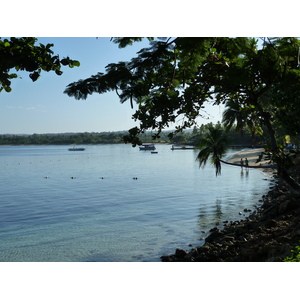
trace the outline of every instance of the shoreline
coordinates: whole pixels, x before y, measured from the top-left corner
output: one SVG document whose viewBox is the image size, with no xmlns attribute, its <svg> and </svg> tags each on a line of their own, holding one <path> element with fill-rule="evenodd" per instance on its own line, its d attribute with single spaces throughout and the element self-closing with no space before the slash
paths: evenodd
<svg viewBox="0 0 300 300">
<path fill-rule="evenodd" d="M 258 171 L 259 170 L 267 174 L 272 177 L 274 175 L 275 167 L 273 164 L 274 168 L 270 167 L 271 166 L 268 161 L 264 160 L 264 157 L 261 162 L 258 163 L 256 162 L 259 156 L 264 150 L 264 148 L 254 148 L 256 149 L 252 149 L 242 150 L 233 154 L 226 159 L 227 162 L 235 164 L 240 164 L 241 159 L 245 160 L 245 158 L 247 158 L 249 163 L 249 166 L 256 167 Z"/>
<path fill-rule="evenodd" d="M 266 195 L 262 195 L 262 205 L 254 211 L 244 220 L 239 220 L 228 222 L 224 222 L 222 230 L 217 227 L 212 228 L 203 246 L 193 248 L 190 250 L 176 249 L 175 254 L 162 256 L 160 261 L 167 262 L 281 262 L 286 257 L 291 255 L 291 251 L 295 246 L 299 244 L 300 234 L 300 197 L 290 192 L 285 183 L 279 179 L 272 179 L 276 184 Z M 239 163 L 241 158 L 248 158 L 250 165 L 255 165 L 259 154 L 264 149 L 251 149 L 238 152 L 227 158 L 227 162 Z M 296 180 L 300 181 L 300 164 L 290 168 L 289 172 Z M 264 172 L 270 176 L 274 176 L 274 169 L 262 167 L 268 163 L 267 162 L 257 169 Z"/>
</svg>

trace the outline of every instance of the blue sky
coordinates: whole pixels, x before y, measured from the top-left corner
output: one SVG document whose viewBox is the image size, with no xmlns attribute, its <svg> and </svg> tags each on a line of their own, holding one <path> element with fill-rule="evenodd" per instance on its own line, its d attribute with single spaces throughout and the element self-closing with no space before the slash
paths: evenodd
<svg viewBox="0 0 300 300">
<path fill-rule="evenodd" d="M 121 104 L 115 92 L 101 95 L 95 94 L 88 96 L 87 100 L 78 100 L 63 93 L 66 86 L 70 83 L 104 71 L 107 64 L 124 60 L 130 60 L 139 49 L 149 46 L 147 40 L 122 49 L 110 41 L 110 37 L 48 37 L 46 38 L 39 38 L 39 42 L 45 44 L 54 43 L 53 51 L 62 58 L 67 56 L 80 61 L 81 66 L 73 68 L 63 67 L 63 74 L 59 76 L 52 72 L 48 73 L 44 72 L 36 82 L 32 82 L 27 73 L 22 71 L 22 79 L 12 79 L 12 92 L 8 93 L 1 91 L 0 96 L 0 108 L 1 112 L 0 125 L 0 134 L 10 133 L 17 134 L 80 132 L 93 132 L 126 130 L 137 125 L 130 116 L 136 111 L 131 109 L 129 103 Z M 201 124 L 210 121 L 215 123 L 221 119 L 222 109 L 216 106 L 207 110 L 212 117 L 208 120 L 199 120 Z"/>
</svg>

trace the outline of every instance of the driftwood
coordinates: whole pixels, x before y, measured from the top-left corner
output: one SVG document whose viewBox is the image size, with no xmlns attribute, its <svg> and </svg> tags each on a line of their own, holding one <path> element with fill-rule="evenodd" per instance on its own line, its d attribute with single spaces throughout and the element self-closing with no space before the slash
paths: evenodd
<svg viewBox="0 0 300 300">
<path fill-rule="evenodd" d="M 240 167 L 251 168 L 261 168 L 259 169 L 266 168 L 271 168 L 275 169 L 277 167 L 273 164 L 274 165 L 266 165 L 252 166 L 248 165 L 247 167 L 244 163 L 243 165 L 241 164 L 237 164 L 228 162 L 220 159 L 221 162 L 226 164 Z"/>
</svg>

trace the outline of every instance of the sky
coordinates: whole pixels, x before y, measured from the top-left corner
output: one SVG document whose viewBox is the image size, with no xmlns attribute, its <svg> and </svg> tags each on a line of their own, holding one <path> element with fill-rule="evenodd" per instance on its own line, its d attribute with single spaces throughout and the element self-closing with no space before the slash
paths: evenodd
<svg viewBox="0 0 300 300">
<path fill-rule="evenodd" d="M 66 67 L 62 68 L 63 73 L 60 77 L 53 72 L 42 72 L 40 77 L 36 82 L 32 82 L 28 72 L 19 73 L 22 78 L 13 79 L 10 94 L 4 91 L 0 92 L 0 134 L 18 134 L 82 132 L 123 131 L 138 125 L 132 118 L 135 108 L 131 109 L 129 101 L 121 104 L 118 97 L 114 92 L 103 94 L 95 94 L 88 96 L 87 100 L 78 100 L 63 93 L 68 84 L 105 71 L 105 66 L 110 63 L 130 60 L 142 48 L 149 46 L 148 39 L 122 49 L 110 41 L 110 37 L 40 37 L 37 41 L 44 44 L 51 43 L 55 44 L 52 50 L 62 58 L 68 56 L 72 59 L 79 60 L 81 65 L 73 68 Z M 222 116 L 222 108 L 215 106 L 206 110 L 209 115 L 209 120 L 199 119 L 199 124 L 210 122 L 216 123 Z M 174 123 L 170 128 L 174 128 Z"/>
<path fill-rule="evenodd" d="M 35 83 L 30 80 L 27 73 L 23 74 L 22 79 L 12 79 L 12 93 L 0 92 L 0 134 L 10 133 L 17 134 L 80 132 L 94 132 L 126 130 L 138 124 L 133 121 L 131 116 L 136 111 L 131 109 L 129 103 L 120 104 L 116 93 L 96 94 L 88 96 L 87 100 L 77 100 L 62 93 L 68 84 L 104 71 L 107 64 L 124 60 L 130 60 L 139 49 L 149 46 L 147 40 L 122 49 L 110 41 L 110 37 L 117 36 L 298 36 L 298 10 L 291 10 L 295 3 L 287 0 L 284 7 L 278 2 L 270 6 L 268 1 L 264 2 L 256 0 L 247 6 L 247 11 L 235 0 L 201 3 L 196 9 L 194 1 L 185 0 L 184 5 L 170 5 L 169 1 L 152 1 L 150 5 L 141 6 L 137 1 L 107 1 L 95 7 L 95 2 L 86 0 L 84 5 L 75 2 L 53 0 L 45 7 L 41 7 L 37 0 L 9 1 L 4 4 L 3 11 L 13 11 L 13 14 L 7 13 L 3 14 L 0 20 L 1 36 L 37 36 L 41 43 L 54 43 L 53 51 L 62 58 L 67 56 L 80 62 L 82 66 L 71 69 L 67 67 L 62 68 L 63 74 L 59 76 L 52 72 L 43 72 Z M 210 120 L 198 119 L 199 125 L 209 122 L 215 123 L 221 120 L 223 108 L 216 106 L 207 108 Z"/>
</svg>

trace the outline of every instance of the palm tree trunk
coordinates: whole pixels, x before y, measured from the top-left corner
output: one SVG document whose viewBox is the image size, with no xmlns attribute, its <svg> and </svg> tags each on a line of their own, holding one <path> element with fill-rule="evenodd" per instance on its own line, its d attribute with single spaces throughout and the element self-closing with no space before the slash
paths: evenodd
<svg viewBox="0 0 300 300">
<path fill-rule="evenodd" d="M 268 168 L 276 169 L 276 166 L 272 165 L 268 165 L 266 166 L 262 165 L 258 166 L 248 166 L 250 165 L 246 166 L 241 164 L 232 163 L 219 159 L 220 161 L 221 162 L 225 164 L 230 165 L 242 167 L 249 168 L 257 168 L 261 169 Z"/>
</svg>

